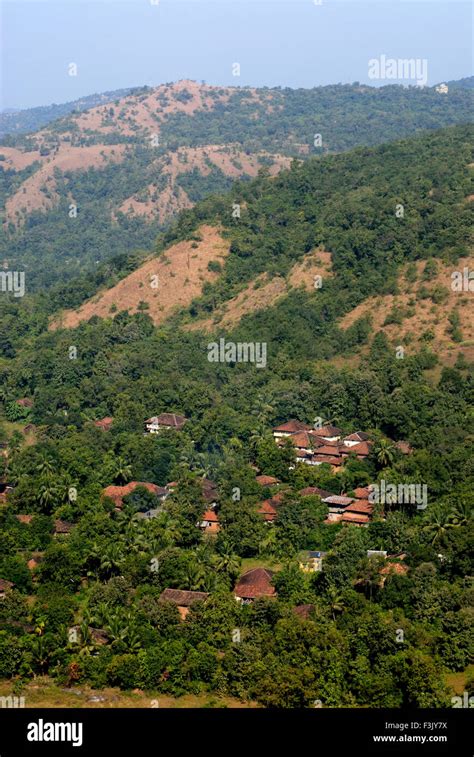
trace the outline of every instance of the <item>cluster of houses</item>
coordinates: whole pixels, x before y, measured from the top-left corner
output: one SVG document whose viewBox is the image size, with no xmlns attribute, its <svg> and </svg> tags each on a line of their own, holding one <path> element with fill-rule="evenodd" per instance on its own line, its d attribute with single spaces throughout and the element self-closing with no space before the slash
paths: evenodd
<svg viewBox="0 0 474 757">
<path fill-rule="evenodd" d="M 337 523 L 350 523 L 356 526 L 363 527 L 368 525 L 373 515 L 373 504 L 369 501 L 370 487 L 359 487 L 354 490 L 354 496 L 338 495 L 317 487 L 307 487 L 299 491 L 300 496 L 318 496 L 328 507 L 328 515 L 324 523 L 331 525 Z M 286 494 L 282 491 L 278 491 L 258 505 L 258 511 L 267 523 L 271 523 L 276 520 L 279 507 L 282 503 Z M 272 479 L 273 483 L 269 486 L 277 486 L 277 479 Z"/>
<path fill-rule="evenodd" d="M 233 591 L 234 598 L 240 604 L 250 604 L 261 598 L 277 598 L 277 593 L 274 583 L 275 571 L 262 567 L 257 567 L 243 573 L 236 582 Z M 392 575 L 406 575 L 410 569 L 404 562 L 406 554 L 387 555 L 387 551 L 367 550 L 367 558 L 377 557 L 386 562 L 379 567 L 379 586 L 383 587 L 388 577 Z M 177 605 L 181 618 L 185 618 L 194 603 L 207 600 L 209 593 L 205 592 L 166 588 L 160 596 L 160 600 L 172 602 Z M 299 567 L 304 572 L 317 572 L 323 570 L 323 563 L 326 553 L 318 551 L 304 552 L 300 557 Z M 315 609 L 314 605 L 300 605 L 294 608 L 294 613 L 303 618 L 310 617 L 311 612 Z M 363 578 L 356 585 L 363 585 Z"/>
<path fill-rule="evenodd" d="M 273 429 L 273 435 L 277 444 L 281 444 L 288 438 L 295 448 L 297 462 L 313 465 L 329 464 L 334 472 L 338 472 L 342 467 L 350 455 L 362 460 L 366 458 L 370 453 L 373 443 L 365 432 L 359 431 L 343 437 L 343 430 L 335 426 L 329 425 L 314 428 L 298 420 L 290 420 Z"/>
<path fill-rule="evenodd" d="M 237 602 L 244 604 L 248 604 L 262 597 L 276 597 L 276 591 L 272 581 L 274 576 L 274 571 L 260 567 L 245 572 L 241 575 L 236 584 L 233 591 L 234 596 Z M 206 592 L 166 588 L 159 597 L 163 601 L 168 601 L 177 605 L 180 615 L 184 619 L 189 612 L 191 606 L 195 603 L 201 601 L 205 601 L 210 594 Z"/>
<path fill-rule="evenodd" d="M 150 519 L 156 517 L 163 509 L 162 505 L 170 495 L 178 486 L 178 482 L 171 482 L 162 487 L 149 482 L 132 481 L 122 486 L 112 485 L 105 488 L 102 492 L 102 498 L 107 498 L 112 500 L 115 506 L 115 511 L 123 510 L 123 499 L 139 487 L 143 487 L 157 498 L 157 506 L 135 514 L 138 519 Z M 205 500 L 207 509 L 202 516 L 202 520 L 197 524 L 203 532 L 214 534 L 219 531 L 219 520 L 216 511 L 219 500 L 219 495 L 216 483 L 204 477 L 200 482 L 203 499 Z"/>
</svg>

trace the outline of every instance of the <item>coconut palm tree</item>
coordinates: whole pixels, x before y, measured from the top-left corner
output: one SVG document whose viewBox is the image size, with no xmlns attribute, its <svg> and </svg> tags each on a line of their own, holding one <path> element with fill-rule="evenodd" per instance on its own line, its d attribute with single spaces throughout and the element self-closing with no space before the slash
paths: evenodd
<svg viewBox="0 0 474 757">
<path fill-rule="evenodd" d="M 115 459 L 114 464 L 115 468 L 113 476 L 114 480 L 115 481 L 120 484 L 123 484 L 130 480 L 132 476 L 132 469 L 130 464 L 128 464 L 124 458 L 119 456 Z"/>
<path fill-rule="evenodd" d="M 48 477 L 53 475 L 56 470 L 56 466 L 54 462 L 51 458 L 43 457 L 37 465 L 36 468 L 37 472 L 42 476 Z"/>
<path fill-rule="evenodd" d="M 264 537 L 260 542 L 259 547 L 259 554 L 262 555 L 274 556 L 278 553 L 277 533 L 276 529 L 270 525 L 267 529 L 266 535 Z"/>
<path fill-rule="evenodd" d="M 470 504 L 465 500 L 458 500 L 455 506 L 451 511 L 451 519 L 454 527 L 467 525 L 470 520 L 472 516 L 472 509 Z"/>
<path fill-rule="evenodd" d="M 215 561 L 216 568 L 219 572 L 223 572 L 233 580 L 237 578 L 240 573 L 241 563 L 241 558 L 231 551 L 226 551 L 216 557 L 216 563 Z"/>
<path fill-rule="evenodd" d="M 396 457 L 396 447 L 392 441 L 382 437 L 374 446 L 374 453 L 378 464 L 384 468 L 392 465 Z"/>
<path fill-rule="evenodd" d="M 345 604 L 342 593 L 340 591 L 336 586 L 332 585 L 327 589 L 326 595 L 330 608 L 334 622 L 336 619 L 336 614 L 341 614 L 345 609 Z"/>
<path fill-rule="evenodd" d="M 453 522 L 453 511 L 446 505 L 440 505 L 431 509 L 427 517 L 426 522 L 422 529 L 427 535 L 432 545 L 443 542 L 446 536 L 451 529 L 459 525 Z"/>
</svg>

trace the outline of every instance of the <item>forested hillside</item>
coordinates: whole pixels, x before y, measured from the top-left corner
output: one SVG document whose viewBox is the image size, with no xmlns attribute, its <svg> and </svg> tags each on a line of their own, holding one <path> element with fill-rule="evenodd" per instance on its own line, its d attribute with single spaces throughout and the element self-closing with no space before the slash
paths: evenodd
<svg viewBox="0 0 474 757">
<path fill-rule="evenodd" d="M 0 256 L 12 270 L 25 270 L 28 292 L 44 291 L 79 275 L 95 273 L 101 263 L 121 255 L 139 255 L 151 245 L 158 231 L 166 227 L 177 213 L 210 194 L 226 192 L 236 179 L 248 179 L 267 169 L 273 175 L 292 160 L 347 150 L 360 145 L 375 145 L 424 130 L 470 121 L 473 93 L 465 87 L 451 88 L 448 94 L 439 94 L 434 88 L 368 87 L 355 84 L 310 89 L 222 88 L 186 81 L 155 88 L 143 87 L 82 112 L 72 112 L 30 135 L 14 134 L 4 136 L 0 150 L 0 205 L 5 233 L 0 240 Z"/>
<path fill-rule="evenodd" d="M 155 696 L 207 693 L 272 707 L 449 707 L 455 692 L 472 689 L 473 374 L 472 355 L 472 287 L 452 288 L 452 275 L 472 266 L 472 127 L 462 124 L 389 143 L 295 162 L 274 177 L 262 174 L 187 208 L 161 235 L 146 263 L 125 256 L 90 279 L 85 277 L 47 295 L 2 301 L 1 348 L 3 480 L 9 491 L 0 494 L 0 578 L 5 596 L 0 604 L 0 677 L 21 692 L 34 675 L 50 676 L 59 686 L 139 688 Z M 369 502 L 369 490 L 383 484 L 425 486 L 426 502 Z M 210 346 L 221 339 L 230 344 L 265 345 L 265 361 L 211 360 Z M 374 323 L 373 298 L 406 295 L 405 312 L 395 305 L 389 324 Z M 319 452 L 330 461 L 306 465 L 306 446 L 319 435 Z M 434 321 L 404 323 L 426 301 Z M 323 570 L 308 569 L 308 554 L 323 560 Z M 277 436 L 287 426 L 306 435 Z M 437 350 L 438 328 L 443 330 L 443 352 Z"/>
</svg>

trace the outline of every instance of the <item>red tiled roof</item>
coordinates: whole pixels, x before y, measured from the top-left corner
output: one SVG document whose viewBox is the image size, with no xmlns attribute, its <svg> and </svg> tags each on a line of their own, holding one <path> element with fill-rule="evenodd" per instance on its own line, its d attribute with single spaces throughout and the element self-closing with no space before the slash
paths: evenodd
<svg viewBox="0 0 474 757">
<path fill-rule="evenodd" d="M 120 508 L 123 504 L 123 498 L 133 492 L 139 486 L 146 488 L 149 492 L 158 496 L 163 496 L 168 491 L 163 487 L 158 486 L 152 483 L 132 481 L 125 485 L 121 486 L 111 485 L 105 488 L 102 493 L 102 497 L 107 497 L 113 500 L 116 506 Z"/>
<path fill-rule="evenodd" d="M 370 453 L 371 449 L 371 444 L 365 441 L 354 445 L 350 447 L 346 447 L 343 453 L 347 455 L 353 453 L 359 456 L 366 456 Z"/>
<path fill-rule="evenodd" d="M 14 583 L 9 581 L 5 579 L 0 579 L 0 591 L 4 592 L 5 591 L 13 588 L 15 585 Z"/>
<path fill-rule="evenodd" d="M 350 512 L 362 513 L 364 514 L 371 515 L 373 512 L 373 505 L 367 500 L 357 500 L 351 504 L 345 509 L 345 513 Z"/>
<path fill-rule="evenodd" d="M 274 432 L 293 433 L 300 431 L 308 431 L 312 428 L 310 426 L 298 420 L 293 420 L 288 421 L 273 429 Z"/>
<path fill-rule="evenodd" d="M 327 463 L 334 466 L 341 466 L 342 462 L 340 457 L 331 457 L 322 455 L 322 456 L 318 455 L 314 455 L 312 459 L 314 462 L 323 463 Z"/>
<path fill-rule="evenodd" d="M 333 437 L 342 435 L 342 430 L 334 426 L 328 425 L 317 429 L 314 429 L 313 433 L 319 436 L 324 437 Z"/>
<path fill-rule="evenodd" d="M 327 445 L 323 445 L 317 449 L 317 455 L 326 455 L 335 457 L 340 456 L 340 452 L 339 447 L 335 446 Z"/>
<path fill-rule="evenodd" d="M 280 483 L 279 479 L 272 476 L 264 475 L 260 475 L 256 477 L 256 479 L 257 483 L 262 486 L 269 486 Z"/>
<path fill-rule="evenodd" d="M 31 408 L 33 407 L 33 400 L 29 398 L 23 398 L 16 400 L 16 404 L 22 407 Z"/>
<path fill-rule="evenodd" d="M 401 440 L 395 443 L 395 445 L 399 451 L 403 454 L 410 454 L 414 451 L 410 444 L 406 441 Z"/>
<path fill-rule="evenodd" d="M 217 514 L 212 510 L 208 510 L 203 514 L 202 519 L 202 521 L 207 521 L 211 522 L 218 523 L 219 521 Z"/>
<path fill-rule="evenodd" d="M 16 517 L 16 519 L 21 523 L 25 524 L 29 524 L 32 520 L 34 516 L 31 514 L 18 514 L 14 516 Z"/>
<path fill-rule="evenodd" d="M 356 487 L 358 488 L 354 489 L 354 494 L 357 499 L 362 499 L 364 500 L 368 498 L 370 492 L 370 488 L 368 487 Z"/>
<path fill-rule="evenodd" d="M 344 436 L 344 441 L 357 441 L 355 442 L 369 441 L 370 439 L 369 435 L 367 433 L 360 431 L 351 434 L 345 437 Z"/>
<path fill-rule="evenodd" d="M 161 594 L 159 599 L 172 602 L 179 606 L 188 607 L 198 601 L 204 601 L 209 595 L 209 593 L 205 592 L 182 590 L 166 588 Z"/>
<path fill-rule="evenodd" d="M 292 444 L 296 447 L 307 449 L 312 449 L 317 442 L 316 438 L 312 436 L 309 432 L 305 431 L 300 431 L 291 435 L 290 439 Z"/>
<path fill-rule="evenodd" d="M 94 422 L 94 426 L 103 430 L 109 430 L 113 423 L 113 417 L 103 417 L 105 418 L 95 421 Z"/>
<path fill-rule="evenodd" d="M 271 582 L 274 572 L 263 568 L 255 568 L 244 573 L 240 578 L 234 590 L 235 595 L 243 599 L 252 599 L 264 596 L 274 596 L 276 593 L 275 589 Z"/>
<path fill-rule="evenodd" d="M 274 520 L 277 516 L 277 512 L 275 508 L 271 505 L 270 500 L 266 500 L 262 503 L 258 509 L 258 513 L 262 514 L 265 520 L 270 521 Z"/>
<path fill-rule="evenodd" d="M 391 573 L 394 573 L 399 575 L 403 575 L 407 574 L 409 569 L 407 565 L 399 562 L 389 562 L 379 570 L 379 573 L 383 575 L 387 575 Z"/>
<path fill-rule="evenodd" d="M 54 532 L 57 534 L 65 534 L 70 533 L 75 524 L 58 519 L 54 520 Z"/>
<path fill-rule="evenodd" d="M 350 512 L 345 511 L 342 515 L 342 522 L 365 523 L 369 523 L 369 516 L 367 515 Z"/>
</svg>

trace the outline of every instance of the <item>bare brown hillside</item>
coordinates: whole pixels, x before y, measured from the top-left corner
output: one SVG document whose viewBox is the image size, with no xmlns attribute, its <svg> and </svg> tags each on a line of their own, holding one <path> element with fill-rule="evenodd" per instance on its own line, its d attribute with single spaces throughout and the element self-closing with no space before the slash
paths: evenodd
<svg viewBox="0 0 474 757">
<path fill-rule="evenodd" d="M 126 149 L 126 145 L 121 144 L 112 146 L 104 145 L 95 145 L 84 147 L 69 147 L 58 150 L 54 157 L 41 160 L 42 165 L 34 174 L 26 179 L 15 194 L 6 200 L 6 216 L 9 221 L 21 221 L 25 214 L 35 210 L 43 210 L 52 206 L 59 199 L 55 191 L 56 183 L 54 176 L 55 168 L 64 171 L 84 170 L 91 167 L 101 168 L 108 163 L 120 161 Z M 20 161 L 19 157 L 15 156 L 16 161 Z M 5 148 L 0 148 L 0 152 Z"/>
<path fill-rule="evenodd" d="M 131 313 L 136 312 L 146 304 L 145 312 L 149 314 L 155 324 L 159 324 L 165 320 L 177 309 L 189 305 L 193 299 L 201 294 L 204 283 L 214 281 L 218 274 L 209 270 L 207 265 L 212 261 L 223 262 L 229 251 L 229 246 L 222 237 L 218 229 L 204 224 L 199 230 L 200 241 L 183 241 L 172 246 L 161 256 L 150 260 L 110 289 L 100 292 L 93 298 L 85 303 L 76 311 L 66 311 L 52 323 L 52 328 L 73 328 L 83 321 L 89 320 L 92 316 L 111 317 L 117 312 L 127 310 Z"/>
<path fill-rule="evenodd" d="M 234 297 L 218 308 L 216 310 L 211 318 L 197 320 L 185 326 L 186 330 L 200 330 L 209 331 L 218 327 L 230 328 L 236 326 L 243 316 L 247 315 L 272 306 L 278 299 L 287 294 L 292 287 L 302 287 L 308 291 L 315 291 L 316 276 L 320 276 L 323 284 L 324 278 L 331 275 L 331 254 L 323 250 L 315 250 L 305 255 L 302 260 L 294 265 L 286 278 L 278 276 L 270 279 L 265 273 L 259 276 Z"/>
<path fill-rule="evenodd" d="M 183 174 L 196 170 L 203 176 L 208 176 L 214 167 L 220 169 L 226 176 L 235 179 L 247 176 L 256 177 L 261 166 L 260 157 L 269 158 L 272 162 L 269 171 L 272 176 L 283 168 L 288 168 L 292 161 L 287 156 L 271 155 L 265 152 L 249 154 L 232 145 L 209 145 L 202 147 L 190 148 L 184 147 L 154 162 L 153 165 L 159 167 L 161 176 L 166 178 L 166 187 L 158 191 L 153 183 L 148 184 L 139 194 L 128 198 L 118 207 L 118 211 L 152 218 L 156 216 L 162 224 L 173 214 L 193 205 L 183 188 L 178 185 L 177 178 Z"/>
<path fill-rule="evenodd" d="M 24 179 L 14 194 L 7 199 L 5 210 L 5 222 L 20 225 L 31 211 L 47 211 L 60 200 L 56 191 L 55 172 L 82 171 L 92 167 L 98 169 L 105 167 L 109 162 L 122 162 L 127 154 L 127 141 L 131 147 L 141 141 L 147 145 L 154 139 L 160 140 L 160 128 L 168 116 L 179 113 L 190 115 L 199 112 L 211 112 L 215 107 L 225 105 L 234 89 L 214 87 L 187 80 L 163 85 L 142 93 L 130 94 L 118 100 L 94 107 L 81 113 L 73 113 L 29 136 L 25 147 L 0 147 L 0 169 L 21 171 L 30 166 L 36 169 L 32 175 Z M 270 173 L 274 174 L 291 163 L 288 158 L 263 152 L 249 155 L 231 144 L 223 146 L 209 145 L 168 151 L 163 144 L 159 157 L 148 166 L 149 171 L 160 177 L 159 187 L 149 180 L 148 171 L 144 170 L 142 189 L 138 195 L 132 195 L 112 208 L 112 218 L 117 212 L 130 213 L 163 223 L 178 211 L 192 204 L 185 191 L 176 182 L 179 175 L 195 170 L 206 177 L 213 167 L 220 169 L 224 175 L 234 178 L 256 175 L 261 165 L 258 158 L 264 158 L 270 162 Z M 242 103 L 255 101 L 269 110 L 273 109 L 271 92 L 265 93 L 249 88 Z"/>
<path fill-rule="evenodd" d="M 452 362 L 460 351 L 474 359 L 474 309 L 472 303 L 473 293 L 468 291 L 452 291 L 452 275 L 455 271 L 462 273 L 465 267 L 472 271 L 474 267 L 474 257 L 460 259 L 456 265 L 437 262 L 438 273 L 425 278 L 424 273 L 426 261 L 419 261 L 415 264 L 416 272 L 416 281 L 411 281 L 406 266 L 401 274 L 399 280 L 399 295 L 380 295 L 367 299 L 347 314 L 340 322 L 340 327 L 345 330 L 361 317 L 370 316 L 374 332 L 382 330 L 393 344 L 406 346 L 407 351 L 417 351 L 424 343 L 446 363 Z M 462 337 L 462 342 L 456 342 L 452 339 L 450 316 L 453 312 L 459 313 L 459 326 Z"/>
</svg>

